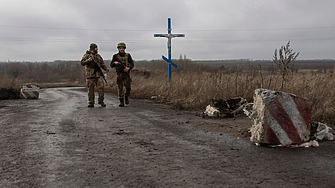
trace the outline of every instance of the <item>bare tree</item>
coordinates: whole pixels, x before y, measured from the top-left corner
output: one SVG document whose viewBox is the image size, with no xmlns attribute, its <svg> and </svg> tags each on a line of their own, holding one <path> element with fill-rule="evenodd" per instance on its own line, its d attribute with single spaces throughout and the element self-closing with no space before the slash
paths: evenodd
<svg viewBox="0 0 335 188">
<path fill-rule="evenodd" d="M 283 90 L 283 89 L 287 80 L 287 75 L 290 73 L 295 61 L 298 56 L 300 52 L 297 53 L 293 51 L 290 47 L 290 41 L 285 45 L 287 46 L 281 46 L 278 53 L 278 51 L 276 48 L 275 50 L 273 58 L 273 61 L 276 65 L 280 73 L 282 79 L 281 82 L 281 90 Z M 279 54 L 279 58 L 278 60 L 278 56 Z"/>
<path fill-rule="evenodd" d="M 10 63 L 8 66 L 8 67 L 7 71 L 9 75 L 13 76 L 15 79 L 19 77 L 22 74 L 25 67 L 20 63 Z"/>
</svg>

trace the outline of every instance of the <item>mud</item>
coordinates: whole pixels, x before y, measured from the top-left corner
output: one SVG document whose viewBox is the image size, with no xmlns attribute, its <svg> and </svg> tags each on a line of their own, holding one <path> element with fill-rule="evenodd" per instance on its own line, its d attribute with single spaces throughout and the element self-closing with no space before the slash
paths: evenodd
<svg viewBox="0 0 335 188">
<path fill-rule="evenodd" d="M 42 89 L 38 100 L 0 100 L 0 160 L 1 164 L 0 187 L 143 187 L 288 187 L 334 187 L 335 147 L 334 142 L 330 141 L 321 142 L 319 148 L 280 148 L 258 147 L 249 141 L 247 129 L 253 124 L 248 118 L 242 117 L 226 119 L 205 119 L 195 115 L 200 112 L 194 112 L 174 110 L 167 106 L 141 100 L 130 100 L 130 105 L 123 108 L 118 107 L 118 101 L 115 95 L 106 94 L 106 109 L 97 105 L 93 108 L 87 108 L 87 97 L 82 88 L 58 88 L 54 89 Z"/>
</svg>

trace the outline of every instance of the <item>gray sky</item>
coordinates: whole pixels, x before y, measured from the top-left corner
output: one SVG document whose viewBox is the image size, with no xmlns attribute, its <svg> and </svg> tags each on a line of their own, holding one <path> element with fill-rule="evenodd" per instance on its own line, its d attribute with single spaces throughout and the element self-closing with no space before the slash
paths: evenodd
<svg viewBox="0 0 335 188">
<path fill-rule="evenodd" d="M 116 46 L 121 40 L 127 44 L 127 50 L 135 60 L 145 60 L 160 59 L 162 55 L 167 56 L 167 38 L 153 38 L 154 33 L 167 33 L 167 18 L 172 18 L 172 33 L 179 34 L 186 34 L 185 38 L 172 38 L 172 59 L 178 59 L 181 55 L 193 60 L 235 59 L 246 58 L 255 60 L 262 59 L 271 59 L 275 50 L 291 41 L 291 47 L 293 51 L 300 52 L 298 59 L 335 59 L 335 0 L 170 0 L 166 1 L 154 0 L 31 0 L 1 0 L 0 13 L 0 61 L 42 61 L 65 60 L 79 60 L 92 42 L 98 43 L 99 52 L 104 59 L 110 59 L 113 54 L 117 52 Z"/>
</svg>

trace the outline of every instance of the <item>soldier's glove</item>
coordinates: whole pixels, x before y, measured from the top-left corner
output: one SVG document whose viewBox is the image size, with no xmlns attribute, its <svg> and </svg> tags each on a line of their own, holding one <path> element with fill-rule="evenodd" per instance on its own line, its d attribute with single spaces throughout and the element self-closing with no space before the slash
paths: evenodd
<svg viewBox="0 0 335 188">
<path fill-rule="evenodd" d="M 86 60 L 86 64 L 89 65 L 93 66 L 94 64 L 93 58 L 89 58 Z M 91 60 L 90 61 L 90 59 L 91 59 Z"/>
</svg>

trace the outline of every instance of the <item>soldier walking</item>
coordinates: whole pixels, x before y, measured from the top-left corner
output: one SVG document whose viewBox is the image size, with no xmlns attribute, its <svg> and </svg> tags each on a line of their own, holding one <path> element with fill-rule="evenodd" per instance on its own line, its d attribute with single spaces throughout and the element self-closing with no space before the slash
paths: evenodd
<svg viewBox="0 0 335 188">
<path fill-rule="evenodd" d="M 95 101 L 95 95 L 94 91 L 96 86 L 98 93 L 98 102 L 102 107 L 106 107 L 106 105 L 104 102 L 104 76 L 101 70 L 102 69 L 106 71 L 107 72 L 109 72 L 109 70 L 105 64 L 102 57 L 98 53 L 98 47 L 95 43 L 91 43 L 89 48 L 83 56 L 81 60 L 81 66 L 85 66 L 86 82 L 86 86 L 88 90 L 88 99 L 89 103 L 88 107 L 94 107 Z"/>
<path fill-rule="evenodd" d="M 117 75 L 118 95 L 118 97 L 120 101 L 119 107 L 123 107 L 125 104 L 129 105 L 129 99 L 131 88 L 131 83 L 130 72 L 133 68 L 134 66 L 134 62 L 130 54 L 125 52 L 126 48 L 126 44 L 122 42 L 119 42 L 117 46 L 118 52 L 112 56 L 112 60 L 110 64 L 111 68 L 115 68 Z M 124 93 L 123 87 L 125 87 L 125 91 Z"/>
</svg>

